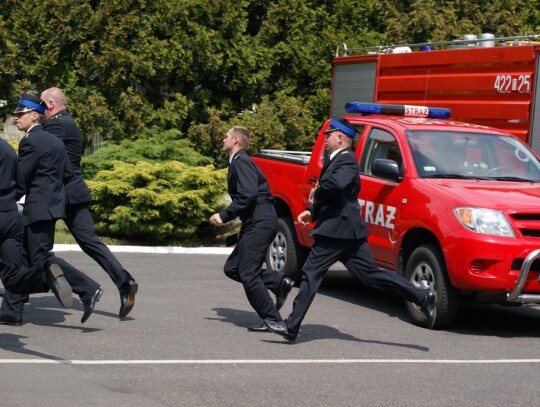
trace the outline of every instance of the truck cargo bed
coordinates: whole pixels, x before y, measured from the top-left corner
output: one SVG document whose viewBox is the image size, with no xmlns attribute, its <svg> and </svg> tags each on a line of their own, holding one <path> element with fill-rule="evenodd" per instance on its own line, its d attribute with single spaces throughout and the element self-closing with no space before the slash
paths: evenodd
<svg viewBox="0 0 540 407">
<path fill-rule="evenodd" d="M 264 149 L 257 153 L 252 156 L 259 157 L 279 161 L 302 165 L 306 165 L 310 162 L 311 152 L 296 151 L 278 150 L 274 150 Z"/>
</svg>

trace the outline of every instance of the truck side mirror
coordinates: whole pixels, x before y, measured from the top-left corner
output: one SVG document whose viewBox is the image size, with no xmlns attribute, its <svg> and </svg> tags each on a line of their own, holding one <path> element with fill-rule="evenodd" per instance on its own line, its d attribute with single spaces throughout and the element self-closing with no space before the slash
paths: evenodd
<svg viewBox="0 0 540 407">
<path fill-rule="evenodd" d="M 376 159 L 373 163 L 371 169 L 371 174 L 378 177 L 395 181 L 401 181 L 402 178 L 400 174 L 400 170 L 398 165 L 396 161 L 388 159 Z"/>
</svg>

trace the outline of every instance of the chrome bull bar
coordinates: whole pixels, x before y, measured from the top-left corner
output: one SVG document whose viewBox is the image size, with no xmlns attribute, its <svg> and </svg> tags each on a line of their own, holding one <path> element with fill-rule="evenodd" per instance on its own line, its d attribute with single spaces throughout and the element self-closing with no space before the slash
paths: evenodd
<svg viewBox="0 0 540 407">
<path fill-rule="evenodd" d="M 507 293 L 507 301 L 511 302 L 532 303 L 540 303 L 540 294 L 523 294 L 523 289 L 532 264 L 536 259 L 540 258 L 540 248 L 531 252 L 525 259 L 521 267 L 519 276 L 515 286 L 513 290 L 509 293 Z"/>
</svg>

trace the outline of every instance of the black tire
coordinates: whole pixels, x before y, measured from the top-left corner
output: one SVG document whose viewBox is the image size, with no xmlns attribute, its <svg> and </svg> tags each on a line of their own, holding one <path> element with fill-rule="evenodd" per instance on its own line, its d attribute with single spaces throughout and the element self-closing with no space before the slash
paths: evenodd
<svg viewBox="0 0 540 407">
<path fill-rule="evenodd" d="M 437 245 L 433 244 L 425 244 L 415 249 L 408 260 L 405 271 L 405 278 L 418 287 L 434 287 L 437 294 L 437 310 L 436 319 L 434 327 L 441 328 L 451 324 L 455 319 L 459 306 L 461 297 L 459 291 L 452 286 L 447 273 L 445 261 L 441 251 Z M 413 303 L 406 301 L 406 307 L 411 318 L 416 325 L 425 327 L 427 323 L 425 315 L 421 311 L 419 307 Z"/>
<path fill-rule="evenodd" d="M 307 255 L 307 250 L 299 245 L 295 232 L 294 226 L 291 218 L 278 218 L 278 230 L 276 235 L 269 247 L 266 256 L 266 263 L 267 267 L 285 273 L 287 277 L 298 283 L 300 280 L 302 267 Z"/>
</svg>

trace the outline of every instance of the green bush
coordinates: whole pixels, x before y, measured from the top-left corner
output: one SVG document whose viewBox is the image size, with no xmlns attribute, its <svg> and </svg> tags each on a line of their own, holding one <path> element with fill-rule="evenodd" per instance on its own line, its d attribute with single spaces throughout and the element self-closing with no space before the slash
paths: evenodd
<svg viewBox="0 0 540 407">
<path fill-rule="evenodd" d="M 133 164 L 141 161 L 158 162 L 164 162 L 174 160 L 184 163 L 190 166 L 195 166 L 208 165 L 212 163 L 212 159 L 199 153 L 192 148 L 192 143 L 186 139 L 181 139 L 181 132 L 175 129 L 166 131 L 158 128 L 153 128 L 144 130 L 138 139 L 134 140 L 124 140 L 118 144 L 107 142 L 101 144 L 99 149 L 90 155 L 85 155 L 82 160 L 82 168 L 85 178 L 91 179 L 101 170 L 111 170 L 114 161 L 120 161 Z"/>
<path fill-rule="evenodd" d="M 226 170 L 217 170 L 211 165 L 199 167 L 192 167 L 177 161 L 171 161 L 162 163 L 141 161 L 134 164 L 117 161 L 112 163 L 113 169 L 99 171 L 93 179 L 88 181 L 94 200 L 92 209 L 96 217 L 96 229 L 98 233 L 124 237 L 140 240 L 150 243 L 170 243 L 195 232 L 200 225 L 207 222 L 208 217 L 223 205 L 222 201 L 226 187 Z"/>
<path fill-rule="evenodd" d="M 181 132 L 175 129 L 166 131 L 158 128 L 145 129 L 136 140 L 123 140 L 120 144 L 103 143 L 97 151 L 92 154 L 83 157 L 82 168 L 93 197 L 92 208 L 98 233 L 116 237 L 151 243 L 168 243 L 181 241 L 184 245 L 198 229 L 206 225 L 209 215 L 219 209 L 226 187 L 226 173 L 222 170 L 215 170 L 211 158 L 204 156 L 193 149 L 190 140 L 181 139 Z"/>
</svg>

